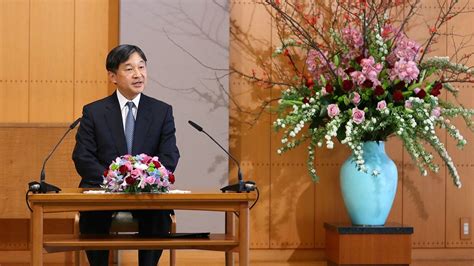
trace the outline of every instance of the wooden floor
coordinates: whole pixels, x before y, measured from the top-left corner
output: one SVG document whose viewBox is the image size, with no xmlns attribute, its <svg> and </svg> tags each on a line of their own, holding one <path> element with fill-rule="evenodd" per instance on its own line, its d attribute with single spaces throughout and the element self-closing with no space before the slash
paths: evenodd
<svg viewBox="0 0 474 266">
<path fill-rule="evenodd" d="M 215 252 L 202 251 L 202 255 L 200 258 L 196 258 L 195 252 L 191 258 L 186 259 L 186 255 L 177 258 L 176 266 L 220 266 L 224 265 L 224 256 L 221 258 L 216 258 Z M 474 260 L 439 260 L 435 261 L 431 260 L 415 260 L 410 266 L 474 266 Z M 251 265 L 254 266 L 325 266 L 327 265 L 326 261 L 318 261 L 296 262 L 265 262 L 252 262 Z M 168 252 L 165 251 L 160 261 L 159 266 L 169 266 L 169 259 Z M 133 262 L 127 262 L 120 264 L 123 266 L 134 266 L 138 265 L 135 261 Z M 211 256 L 207 256 L 206 254 L 212 254 Z M 187 251 L 179 251 L 179 253 Z M 238 266 L 237 262 L 234 266 Z"/>
<path fill-rule="evenodd" d="M 224 255 L 222 252 L 202 251 L 194 251 L 180 250 L 177 255 L 177 261 L 176 266 L 224 266 Z M 414 260 L 410 266 L 474 266 L 474 259 L 466 260 L 459 259 L 457 260 L 445 260 L 441 259 L 437 260 Z M 323 260 L 318 260 L 317 259 L 310 261 L 297 261 L 279 262 L 260 260 L 262 261 L 252 261 L 250 265 L 255 266 L 325 266 L 328 264 Z M 28 266 L 28 263 L 19 263 L 19 259 L 24 262 L 27 257 L 22 259 L 14 254 L 4 255 L 0 257 L 0 266 Z M 123 252 L 120 257 L 123 258 L 119 265 L 126 266 L 134 266 L 138 265 L 137 260 L 136 251 L 120 251 Z M 169 252 L 165 251 L 160 261 L 159 266 L 169 266 Z M 68 263 L 45 263 L 44 266 L 57 266 L 72 265 Z M 299 255 L 297 258 L 293 258 L 290 260 L 300 259 Z M 82 263 L 83 266 L 88 265 L 88 263 Z M 72 261 L 70 256 L 67 261 Z M 54 254 L 46 254 L 46 256 L 50 256 Z M 3 261 L 10 261 L 10 263 L 6 263 Z M 12 255 L 17 258 L 11 258 Z M 238 266 L 237 262 L 234 266 Z"/>
</svg>

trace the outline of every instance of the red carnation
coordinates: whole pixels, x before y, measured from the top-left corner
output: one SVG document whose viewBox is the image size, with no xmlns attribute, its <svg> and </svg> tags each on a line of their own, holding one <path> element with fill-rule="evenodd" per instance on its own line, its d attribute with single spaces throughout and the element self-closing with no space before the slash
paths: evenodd
<svg viewBox="0 0 474 266">
<path fill-rule="evenodd" d="M 355 61 L 360 65 L 362 59 L 364 59 L 364 56 L 363 55 L 359 55 L 359 56 L 355 58 Z"/>
<path fill-rule="evenodd" d="M 344 72 L 349 75 L 351 75 L 349 74 L 355 71 L 355 68 L 352 67 L 348 67 L 350 68 L 347 68 Z"/>
<path fill-rule="evenodd" d="M 439 95 L 442 88 L 442 84 L 439 82 L 435 82 L 434 86 L 433 87 L 430 92 L 430 94 L 434 96 L 438 96 Z"/>
<path fill-rule="evenodd" d="M 344 80 L 342 84 L 342 86 L 343 90 L 348 91 L 352 90 L 354 86 L 354 83 L 350 80 Z"/>
<path fill-rule="evenodd" d="M 426 91 L 424 89 L 420 89 L 416 94 L 417 97 L 421 99 L 424 99 L 426 95 Z"/>
<path fill-rule="evenodd" d="M 374 94 L 375 96 L 379 96 L 383 94 L 384 94 L 385 91 L 384 90 L 382 86 L 378 85 L 379 86 L 376 86 L 374 90 Z"/>
<path fill-rule="evenodd" d="M 161 164 L 157 161 L 153 160 L 152 163 L 154 164 L 155 168 L 160 168 L 161 166 Z"/>
<path fill-rule="evenodd" d="M 129 185 L 131 185 L 135 183 L 136 179 L 131 176 L 127 176 L 129 177 L 125 178 L 126 183 Z"/>
<path fill-rule="evenodd" d="M 175 177 L 173 173 L 169 173 L 168 179 L 171 184 L 174 184 L 175 182 Z"/>
<path fill-rule="evenodd" d="M 401 90 L 396 90 L 393 94 L 393 99 L 396 103 L 397 102 L 403 101 L 404 98 L 402 93 Z"/>
<path fill-rule="evenodd" d="M 304 104 L 305 104 L 309 103 L 309 99 L 306 97 L 304 97 L 302 101 Z"/>
<path fill-rule="evenodd" d="M 327 93 L 333 93 L 334 91 L 334 89 L 332 85 L 330 84 L 326 84 L 325 89 Z"/>
<path fill-rule="evenodd" d="M 125 165 L 121 165 L 119 168 L 119 172 L 123 175 L 127 173 L 128 169 Z"/>
<path fill-rule="evenodd" d="M 373 82 L 371 80 L 367 79 L 363 82 L 362 86 L 365 88 L 371 88 L 373 86 Z"/>
<path fill-rule="evenodd" d="M 105 178 L 108 174 L 109 169 L 105 169 L 107 170 L 104 170 L 103 175 Z"/>
<path fill-rule="evenodd" d="M 406 87 L 406 83 L 403 81 L 401 81 L 395 85 L 394 88 L 396 90 L 400 90 L 400 91 L 404 89 Z"/>
</svg>

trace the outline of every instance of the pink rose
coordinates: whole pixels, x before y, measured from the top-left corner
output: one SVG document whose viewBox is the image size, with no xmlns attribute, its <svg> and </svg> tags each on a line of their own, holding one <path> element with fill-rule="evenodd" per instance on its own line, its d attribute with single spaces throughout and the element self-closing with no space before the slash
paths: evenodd
<svg viewBox="0 0 474 266">
<path fill-rule="evenodd" d="M 352 101 L 355 105 L 358 105 L 360 102 L 361 98 L 359 93 L 355 92 L 354 92 L 353 96 Z"/>
<path fill-rule="evenodd" d="M 329 104 L 327 107 L 328 116 L 331 118 L 335 117 L 336 116 L 340 113 L 339 106 L 338 108 L 337 104 Z"/>
<path fill-rule="evenodd" d="M 376 110 L 380 111 L 385 109 L 387 105 L 385 100 L 381 100 L 383 101 L 379 101 L 377 104 Z"/>
<path fill-rule="evenodd" d="M 365 119 L 365 113 L 364 111 L 359 109 L 356 107 L 352 109 L 352 117 L 353 121 L 357 124 L 361 124 Z"/>
<path fill-rule="evenodd" d="M 432 110 L 431 115 L 438 118 L 441 114 L 441 109 L 440 107 L 436 107 Z"/>
</svg>

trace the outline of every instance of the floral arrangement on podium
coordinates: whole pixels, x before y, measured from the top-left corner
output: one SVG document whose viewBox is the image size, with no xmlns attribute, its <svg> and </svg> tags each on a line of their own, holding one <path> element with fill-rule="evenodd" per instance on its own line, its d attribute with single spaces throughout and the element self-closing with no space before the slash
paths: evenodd
<svg viewBox="0 0 474 266">
<path fill-rule="evenodd" d="M 446 94 L 457 96 L 458 91 L 454 83 L 472 82 L 472 68 L 465 65 L 471 54 L 461 54 L 462 44 L 457 46 L 454 59 L 447 57 L 427 57 L 447 21 L 462 13 L 462 8 L 454 8 L 458 1 L 440 1 L 440 12 L 433 25 L 427 26 L 428 40 L 419 43 L 410 38 L 406 32 L 407 23 L 415 14 L 420 1 L 399 0 L 395 1 L 374 0 L 370 1 L 328 1 L 265 0 L 265 4 L 271 12 L 281 44 L 273 52 L 273 74 L 261 78 L 254 73 L 246 76 L 254 81 L 270 83 L 283 88 L 278 104 L 278 118 L 274 123 L 274 129 L 283 132 L 279 154 L 303 144 L 308 145 L 308 171 L 315 181 L 319 179 L 314 164 L 316 147 L 333 148 L 336 139 L 350 148 L 358 170 L 364 172 L 370 171 L 375 176 L 381 173 L 374 170 L 368 170 L 364 159 L 363 144 L 369 141 L 383 142 L 391 135 L 401 139 L 405 148 L 423 175 L 427 175 L 427 169 L 437 172 L 440 168 L 434 161 L 434 156 L 426 147 L 431 146 L 444 162 L 455 185 L 461 187 L 460 177 L 446 147 L 436 134 L 436 127 L 446 131 L 461 149 L 467 142 L 452 122 L 452 118 L 461 117 L 472 131 L 472 117 L 474 110 L 465 108 L 457 102 L 448 102 Z"/>
<path fill-rule="evenodd" d="M 163 193 L 168 192 L 172 184 L 174 184 L 175 180 L 174 174 L 168 170 L 162 165 L 157 156 L 152 157 L 145 154 L 140 154 L 135 156 L 127 155 L 116 158 L 105 171 L 103 175 L 103 188 L 110 192 L 146 192 Z"/>
</svg>

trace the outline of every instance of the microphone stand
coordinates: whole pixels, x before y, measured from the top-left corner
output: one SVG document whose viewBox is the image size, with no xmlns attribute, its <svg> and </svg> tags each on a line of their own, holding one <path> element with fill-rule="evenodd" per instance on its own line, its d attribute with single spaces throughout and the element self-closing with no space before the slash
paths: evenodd
<svg viewBox="0 0 474 266">
<path fill-rule="evenodd" d="M 57 193 L 62 190 L 58 187 L 54 185 L 45 182 L 45 167 L 47 162 L 52 155 L 70 131 L 76 127 L 79 122 L 80 122 L 81 118 L 79 118 L 73 122 L 69 127 L 68 129 L 61 138 L 46 158 L 43 163 L 40 176 L 40 182 L 32 181 L 34 182 L 29 182 L 28 187 L 29 185 L 29 190 L 33 192 L 34 193 L 42 193 L 55 192 Z"/>
<path fill-rule="evenodd" d="M 205 134 L 217 145 L 236 163 L 238 167 L 238 181 L 236 184 L 232 184 L 222 187 L 220 190 L 225 193 L 226 192 L 237 192 L 237 193 L 254 191 L 256 187 L 256 183 L 252 181 L 243 181 L 242 173 L 241 172 L 240 163 L 225 149 L 211 136 L 205 131 L 204 131 L 202 127 L 190 120 L 187 122 L 197 130 L 204 133 Z"/>
</svg>

